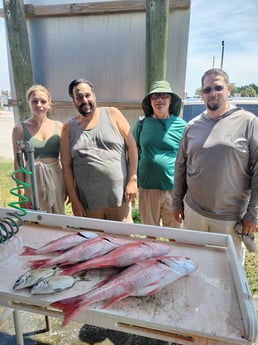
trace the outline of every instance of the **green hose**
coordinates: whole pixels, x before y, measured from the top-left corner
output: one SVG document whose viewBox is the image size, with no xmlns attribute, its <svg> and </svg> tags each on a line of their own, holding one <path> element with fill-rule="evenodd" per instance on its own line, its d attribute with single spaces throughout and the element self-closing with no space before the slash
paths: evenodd
<svg viewBox="0 0 258 345">
<path fill-rule="evenodd" d="M 32 186 L 30 184 L 20 180 L 16 178 L 16 174 L 21 173 L 23 173 L 27 175 L 31 175 L 32 174 L 31 171 L 28 170 L 23 167 L 22 167 L 17 170 L 14 171 L 11 175 L 12 179 L 15 181 L 18 186 L 14 187 L 10 189 L 10 194 L 17 197 L 19 201 L 9 202 L 8 205 L 9 206 L 14 208 L 20 211 L 20 214 L 17 215 L 22 216 L 23 216 L 27 214 L 27 213 L 26 209 L 22 208 L 21 206 L 24 202 L 28 202 L 30 200 L 27 196 L 19 194 L 18 191 L 22 189 L 29 188 Z"/>
<path fill-rule="evenodd" d="M 16 182 L 17 186 L 10 189 L 9 193 L 18 198 L 18 201 L 13 201 L 8 203 L 8 205 L 16 210 L 15 212 L 8 212 L 6 216 L 0 221 L 0 244 L 6 241 L 10 238 L 14 236 L 19 230 L 20 226 L 24 225 L 21 217 L 27 215 L 26 209 L 22 208 L 21 204 L 30 200 L 26 195 L 21 195 L 17 192 L 22 189 L 29 188 L 31 185 L 27 183 L 16 178 L 16 173 L 23 173 L 27 175 L 33 174 L 22 166 L 21 168 L 15 171 L 11 175 L 12 179 Z"/>
</svg>

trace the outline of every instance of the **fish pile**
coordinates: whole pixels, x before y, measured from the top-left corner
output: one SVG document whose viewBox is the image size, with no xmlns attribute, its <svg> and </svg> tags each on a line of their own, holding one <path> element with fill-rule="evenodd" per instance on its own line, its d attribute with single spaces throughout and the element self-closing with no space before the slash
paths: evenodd
<svg viewBox="0 0 258 345">
<path fill-rule="evenodd" d="M 60 267 L 77 263 L 83 261 L 89 260 L 96 257 L 102 256 L 110 252 L 116 248 L 124 244 L 128 243 L 129 241 L 109 236 L 110 237 L 104 237 L 100 237 L 93 238 L 83 242 L 72 248 L 64 252 L 57 256 L 51 258 L 39 260 L 32 261 L 31 264 L 32 268 L 44 268 L 59 265 Z"/>
<path fill-rule="evenodd" d="M 101 281 L 92 289 L 81 295 L 57 301 L 51 304 L 51 306 L 62 310 L 64 314 L 63 326 L 70 322 L 82 311 L 95 302 L 105 301 L 103 308 L 107 308 L 116 302 L 130 296 L 144 296 L 156 293 L 165 286 L 183 277 L 192 273 L 198 268 L 198 264 L 190 258 L 170 255 L 171 247 L 168 243 L 156 241 L 125 239 L 121 239 L 113 236 L 99 235 L 89 232 L 79 232 L 74 234 L 70 234 L 50 242 L 39 248 L 25 247 L 21 255 L 51 255 L 51 257 L 41 259 L 30 260 L 31 270 L 22 275 L 15 283 L 13 288 L 17 290 L 30 287 L 31 294 L 45 294 L 57 292 L 72 287 L 77 280 L 82 280 L 81 276 L 85 271 L 95 269 L 103 269 L 116 267 L 120 269 L 118 272 Z"/>
<path fill-rule="evenodd" d="M 62 310 L 64 315 L 62 326 L 66 325 L 71 321 L 75 319 L 75 317 L 93 303 L 105 300 L 106 302 L 103 306 L 104 309 L 129 296 L 146 296 L 156 293 L 169 284 L 181 278 L 194 272 L 198 267 L 197 263 L 189 258 L 168 256 L 164 256 L 159 258 L 151 258 L 137 262 L 126 268 L 121 272 L 107 280 L 98 284 L 95 288 L 84 294 L 70 298 L 60 300 L 51 304 L 51 306 Z"/>
</svg>

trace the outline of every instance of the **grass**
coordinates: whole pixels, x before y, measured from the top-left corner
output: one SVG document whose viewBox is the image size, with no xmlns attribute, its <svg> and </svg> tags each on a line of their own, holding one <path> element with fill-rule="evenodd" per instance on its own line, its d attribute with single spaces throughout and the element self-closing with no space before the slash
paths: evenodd
<svg viewBox="0 0 258 345">
<path fill-rule="evenodd" d="M 1 192 L 0 197 L 0 207 L 4 208 L 8 207 L 8 203 L 12 201 L 17 201 L 17 197 L 11 194 L 9 190 L 15 189 L 16 185 L 14 180 L 10 177 L 13 172 L 13 162 L 6 160 L 0 158 L 0 188 Z M 252 253 L 247 252 L 246 256 L 244 268 L 247 279 L 252 295 L 258 294 L 258 277 L 257 272 L 258 252 Z M 137 206 L 133 211 L 133 218 L 135 223 L 139 223 L 139 212 Z M 66 208 L 66 215 L 72 215 L 70 204 Z M 258 233 L 256 233 L 256 243 L 258 248 Z"/>
<path fill-rule="evenodd" d="M 1 159 L 0 160 L 0 187 L 1 191 L 0 198 L 0 207 L 4 207 L 2 208 L 8 207 L 8 203 L 11 201 L 17 201 L 17 198 L 13 196 L 10 194 L 10 190 L 16 186 L 14 181 L 13 180 L 10 176 L 14 169 L 13 168 L 13 162 L 8 161 Z"/>
</svg>

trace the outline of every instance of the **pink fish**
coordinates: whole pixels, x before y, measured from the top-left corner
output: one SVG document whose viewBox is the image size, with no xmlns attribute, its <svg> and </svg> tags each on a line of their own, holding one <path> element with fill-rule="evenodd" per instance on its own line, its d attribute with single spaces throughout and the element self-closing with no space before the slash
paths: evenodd
<svg viewBox="0 0 258 345">
<path fill-rule="evenodd" d="M 65 326 L 90 305 L 96 302 L 102 301 L 106 301 L 102 308 L 108 308 L 116 302 L 130 296 L 142 296 L 151 295 L 159 291 L 164 287 L 173 282 L 183 277 L 192 273 L 198 268 L 198 264 L 194 261 L 187 257 L 165 256 L 163 257 L 153 258 L 137 262 L 116 275 L 99 284 L 92 290 L 85 294 L 57 301 L 51 304 L 51 306 L 62 310 L 64 314 L 64 318 L 62 326 Z"/>
<path fill-rule="evenodd" d="M 57 256 L 51 258 L 31 261 L 30 261 L 32 269 L 39 268 L 44 268 L 58 265 L 61 266 L 69 265 L 78 262 L 91 259 L 105 254 L 124 244 L 128 242 L 128 240 L 121 239 L 109 236 L 107 237 L 98 237 L 85 241 L 74 247 Z"/>
<path fill-rule="evenodd" d="M 74 274 L 84 270 L 97 268 L 118 267 L 125 267 L 131 265 L 140 260 L 163 255 L 167 254 L 171 250 L 171 246 L 168 244 L 163 242 L 145 241 L 136 241 L 127 243 L 122 246 L 115 249 L 111 252 L 103 256 L 96 258 L 74 265 L 73 266 L 63 270 L 60 274 L 69 275 L 74 275 Z"/>
<path fill-rule="evenodd" d="M 31 255 L 41 255 L 50 254 L 57 251 L 63 251 L 71 248 L 87 240 L 98 237 L 98 235 L 93 232 L 87 231 L 79 231 L 81 232 L 71 233 L 55 240 L 49 242 L 39 248 L 33 248 L 26 246 L 24 247 L 24 251 L 20 254 L 24 256 Z"/>
</svg>

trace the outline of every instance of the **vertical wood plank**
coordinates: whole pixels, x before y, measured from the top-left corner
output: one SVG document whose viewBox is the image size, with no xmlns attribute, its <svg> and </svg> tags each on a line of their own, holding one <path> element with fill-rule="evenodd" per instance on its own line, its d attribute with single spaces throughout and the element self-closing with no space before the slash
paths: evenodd
<svg viewBox="0 0 258 345">
<path fill-rule="evenodd" d="M 16 95 L 17 104 L 14 109 L 18 114 L 19 119 L 23 120 L 29 117 L 30 113 L 26 99 L 26 91 L 33 83 L 33 78 L 29 42 L 24 9 L 24 4 L 22 0 L 4 0 L 3 2 L 5 19 L 9 46 L 14 87 Z"/>
<path fill-rule="evenodd" d="M 158 80 L 166 79 L 166 65 L 167 61 L 166 57 L 167 53 L 168 26 L 169 10 L 169 0 L 151 0 L 153 1 L 146 0 L 146 91 L 148 92 L 150 86 L 153 81 Z"/>
</svg>

